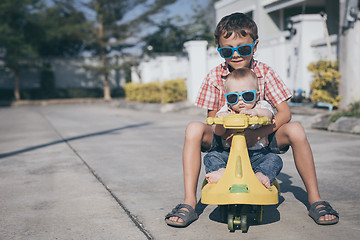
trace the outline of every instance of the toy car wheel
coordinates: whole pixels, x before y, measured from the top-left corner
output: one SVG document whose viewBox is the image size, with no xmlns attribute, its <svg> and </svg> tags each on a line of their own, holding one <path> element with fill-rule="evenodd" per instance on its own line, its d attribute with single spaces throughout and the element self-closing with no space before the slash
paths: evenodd
<svg viewBox="0 0 360 240">
<path fill-rule="evenodd" d="M 235 231 L 234 226 L 234 215 L 229 213 L 228 216 L 227 223 L 228 221 L 228 228 L 231 232 Z"/>
<path fill-rule="evenodd" d="M 241 215 L 240 220 L 240 228 L 242 231 L 243 232 L 247 232 L 247 215 Z"/>
</svg>

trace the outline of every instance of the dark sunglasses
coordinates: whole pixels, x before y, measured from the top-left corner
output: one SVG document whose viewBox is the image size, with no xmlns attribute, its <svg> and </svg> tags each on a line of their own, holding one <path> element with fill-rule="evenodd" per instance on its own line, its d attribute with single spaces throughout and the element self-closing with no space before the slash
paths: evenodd
<svg viewBox="0 0 360 240">
<path fill-rule="evenodd" d="M 226 93 L 225 96 L 226 100 L 229 105 L 233 105 L 239 102 L 239 96 L 241 96 L 242 100 L 246 103 L 250 103 L 255 101 L 256 95 L 257 90 L 247 90 L 249 91 L 245 91 L 238 93 Z"/>
<path fill-rule="evenodd" d="M 219 45 L 217 49 L 223 59 L 227 59 L 232 57 L 234 53 L 236 50 L 241 57 L 246 57 L 251 55 L 253 51 L 253 48 L 256 42 L 256 39 L 252 44 L 242 45 L 234 48 L 230 47 L 222 47 L 221 49 Z"/>
</svg>

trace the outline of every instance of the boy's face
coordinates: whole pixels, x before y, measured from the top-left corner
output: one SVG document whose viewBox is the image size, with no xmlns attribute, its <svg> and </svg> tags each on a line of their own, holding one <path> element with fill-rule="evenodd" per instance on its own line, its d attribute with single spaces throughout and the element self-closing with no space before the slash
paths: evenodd
<svg viewBox="0 0 360 240">
<path fill-rule="evenodd" d="M 224 38 L 224 35 L 221 36 L 219 40 L 219 46 L 222 47 L 232 47 L 234 48 L 242 45 L 253 44 L 254 40 L 248 35 L 245 37 L 241 36 L 237 36 L 234 32 L 229 38 Z M 231 58 L 225 59 L 225 62 L 232 67 L 232 68 L 237 69 L 245 67 L 249 68 L 250 67 L 250 63 L 253 55 L 256 50 L 258 41 L 256 42 L 253 48 L 252 52 L 249 56 L 245 57 L 240 56 L 237 51 L 234 51 L 233 55 Z"/>
<path fill-rule="evenodd" d="M 236 79 L 238 80 L 230 79 L 226 80 L 226 93 L 240 93 L 244 91 L 253 90 L 257 90 L 257 87 L 253 79 L 249 78 L 247 79 Z M 244 109 L 252 109 L 255 105 L 257 101 L 256 101 L 258 97 L 258 94 L 257 94 L 254 101 L 250 103 L 245 103 L 241 97 L 240 95 L 237 103 L 233 105 L 230 105 L 230 108 L 237 113 Z"/>
</svg>

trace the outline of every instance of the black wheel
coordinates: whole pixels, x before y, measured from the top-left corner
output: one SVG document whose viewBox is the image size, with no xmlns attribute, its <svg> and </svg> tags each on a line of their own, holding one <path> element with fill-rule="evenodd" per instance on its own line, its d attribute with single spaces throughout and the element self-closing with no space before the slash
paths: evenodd
<svg viewBox="0 0 360 240">
<path fill-rule="evenodd" d="M 247 224 L 247 215 L 241 215 L 240 218 L 240 228 L 242 231 L 243 232 L 247 232 L 248 227 Z"/>
<path fill-rule="evenodd" d="M 228 229 L 232 232 L 234 232 L 235 231 L 234 226 L 234 215 L 230 213 L 229 213 L 227 217 Z"/>
</svg>

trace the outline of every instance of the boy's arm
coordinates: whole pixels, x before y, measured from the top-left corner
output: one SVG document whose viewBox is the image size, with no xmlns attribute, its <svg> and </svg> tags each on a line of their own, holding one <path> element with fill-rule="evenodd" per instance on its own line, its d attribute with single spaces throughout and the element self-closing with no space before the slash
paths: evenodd
<svg viewBox="0 0 360 240">
<path fill-rule="evenodd" d="M 207 117 L 215 117 L 215 116 L 217 112 L 216 110 L 208 110 L 207 115 Z"/>
<path fill-rule="evenodd" d="M 275 123 L 273 124 L 267 125 L 257 129 L 253 130 L 249 130 L 249 129 L 245 131 L 246 137 L 246 141 L 248 146 L 252 146 L 254 144 L 259 140 L 264 137 L 265 137 L 278 129 L 284 124 L 290 121 L 291 119 L 291 114 L 290 109 L 287 102 L 285 101 L 276 106 L 277 112 L 277 113 L 274 118 L 275 118 Z"/>
<path fill-rule="evenodd" d="M 213 126 L 212 124 L 212 129 L 215 134 L 219 136 L 223 136 L 226 132 L 226 130 L 223 126 L 222 124 L 214 124 Z M 216 113 L 214 117 L 224 117 L 230 113 L 226 111 L 227 112 L 220 112 L 221 110 L 220 111 Z"/>
<path fill-rule="evenodd" d="M 272 112 L 268 109 L 260 108 L 255 108 L 251 109 L 248 109 L 240 111 L 240 113 L 246 114 L 251 116 L 266 117 L 272 120 L 274 116 Z"/>
</svg>

